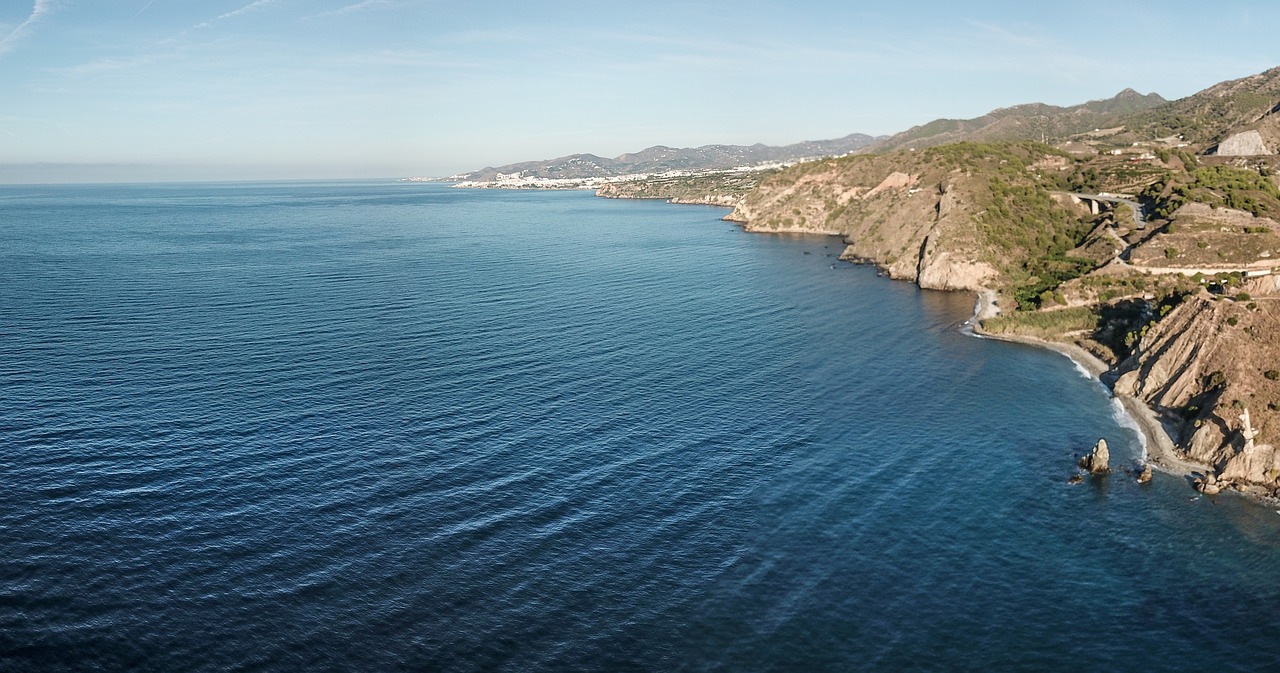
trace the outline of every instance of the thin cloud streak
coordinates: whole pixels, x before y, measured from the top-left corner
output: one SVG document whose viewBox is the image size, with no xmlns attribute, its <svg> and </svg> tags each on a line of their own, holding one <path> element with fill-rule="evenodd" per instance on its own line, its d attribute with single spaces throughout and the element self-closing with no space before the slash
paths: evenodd
<svg viewBox="0 0 1280 673">
<path fill-rule="evenodd" d="M 24 22 L 18 26 L 0 41 L 0 54 L 4 54 L 13 50 L 15 45 L 31 28 L 35 24 L 53 9 L 54 0 L 35 0 L 32 12 Z"/>
<path fill-rule="evenodd" d="M 362 1 L 344 6 L 334 10 L 327 11 L 308 18 L 324 18 L 338 16 L 371 9 L 395 6 L 397 4 L 391 0 L 362 0 Z"/>
<path fill-rule="evenodd" d="M 138 11 L 130 20 L 135 19 L 148 9 L 153 3 L 154 5 L 155 0 L 149 0 L 149 2 Z"/>
<path fill-rule="evenodd" d="M 219 16 L 214 20 L 223 20 L 244 14 L 278 2 L 280 0 L 255 0 L 254 2 Z"/>
<path fill-rule="evenodd" d="M 210 20 L 196 25 L 195 28 L 209 28 L 216 22 L 236 17 L 248 13 L 256 11 L 262 8 L 279 2 L 279 0 L 255 0 L 255 1 L 236 9 L 218 16 Z"/>
</svg>

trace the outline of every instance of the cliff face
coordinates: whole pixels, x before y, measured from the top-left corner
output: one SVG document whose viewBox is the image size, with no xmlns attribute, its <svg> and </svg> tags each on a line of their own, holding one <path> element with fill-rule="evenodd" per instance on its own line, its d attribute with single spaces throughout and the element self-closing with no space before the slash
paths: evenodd
<svg viewBox="0 0 1280 673">
<path fill-rule="evenodd" d="M 1205 291 L 1185 301 L 1141 338 L 1134 354 L 1118 368 L 1122 372 L 1114 387 L 1115 393 L 1135 396 L 1163 412 L 1173 426 L 1175 440 L 1187 456 L 1218 470 L 1221 480 L 1273 490 L 1280 486 L 1280 454 L 1274 446 L 1280 442 L 1280 415 L 1273 400 L 1280 399 L 1280 372 L 1267 367 L 1280 367 L 1280 345 L 1271 337 L 1280 326 L 1280 294 L 1275 277 L 1268 276 L 1246 284 L 1248 300 L 1216 298 Z M 1258 435 L 1253 443 L 1245 442 L 1243 414 L 1247 409 Z"/>
<path fill-rule="evenodd" d="M 966 215 L 965 199 L 948 180 L 955 177 L 915 165 L 916 173 L 904 172 L 886 162 L 872 160 L 851 165 L 832 162 L 794 178 L 787 175 L 765 182 L 737 208 L 730 218 L 744 223 L 748 231 L 842 234 L 847 244 L 841 258 L 877 263 L 894 278 L 916 282 L 925 288 L 978 290 L 995 280 L 997 273 L 989 264 L 978 261 L 982 253 L 973 243 L 973 222 Z M 929 181 L 928 189 L 921 187 L 923 179 Z"/>
<path fill-rule="evenodd" d="M 1057 168 L 1046 168 L 1045 153 L 1052 151 L 1041 146 L 955 145 L 923 151 L 848 157 L 796 166 L 760 182 L 727 219 L 743 222 L 748 231 L 825 233 L 844 236 L 847 246 L 841 258 L 875 263 L 896 279 L 909 280 L 929 289 L 972 290 L 1000 287 L 1023 258 L 1040 253 L 1034 241 L 1055 237 L 1054 222 L 1078 220 L 1079 214 L 1053 200 L 1040 180 Z M 1030 204 L 1055 217 L 1035 217 L 1015 211 Z"/>
</svg>

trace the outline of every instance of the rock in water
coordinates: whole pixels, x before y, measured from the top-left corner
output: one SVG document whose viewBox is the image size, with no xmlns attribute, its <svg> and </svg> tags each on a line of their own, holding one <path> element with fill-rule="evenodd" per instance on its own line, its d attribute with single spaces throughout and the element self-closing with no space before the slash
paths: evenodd
<svg viewBox="0 0 1280 673">
<path fill-rule="evenodd" d="M 1099 439 L 1089 455 L 1082 457 L 1079 462 L 1080 467 L 1094 474 L 1102 474 L 1110 471 L 1109 464 L 1109 451 L 1105 439 Z"/>
<path fill-rule="evenodd" d="M 1149 483 L 1152 479 L 1152 470 L 1149 464 L 1143 466 L 1143 468 L 1136 478 L 1137 482 L 1141 484 Z"/>
<path fill-rule="evenodd" d="M 1208 471 L 1202 479 L 1198 479 L 1194 481 L 1195 487 L 1202 493 L 1208 495 L 1217 495 L 1221 490 L 1221 485 L 1216 476 L 1212 471 Z"/>
</svg>

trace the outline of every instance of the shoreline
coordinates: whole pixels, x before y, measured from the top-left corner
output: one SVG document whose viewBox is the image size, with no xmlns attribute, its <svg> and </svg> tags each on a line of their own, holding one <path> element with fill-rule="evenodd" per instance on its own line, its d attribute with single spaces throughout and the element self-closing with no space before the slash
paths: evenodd
<svg viewBox="0 0 1280 673">
<path fill-rule="evenodd" d="M 1129 420 L 1127 426 L 1136 431 L 1142 446 L 1139 464 L 1169 475 L 1184 478 L 1190 486 L 1193 479 L 1215 471 L 1213 466 L 1186 457 L 1179 451 L 1158 411 L 1137 397 L 1116 394 L 1112 385 L 1107 383 L 1107 378 L 1114 380 L 1114 368 L 1086 349 L 1074 343 L 1056 342 L 1025 335 L 997 335 L 983 331 L 979 322 L 1001 314 L 996 291 L 989 289 L 979 289 L 972 316 L 965 322 L 962 331 L 974 337 L 1022 344 L 1050 350 L 1067 357 L 1085 374 L 1104 387 L 1118 407 L 1117 411 Z M 731 213 L 720 219 L 737 224 L 746 233 L 761 233 L 845 236 L 838 232 L 817 231 L 807 228 L 800 231 L 784 231 L 752 229 L 747 221 L 735 219 Z M 1271 507 L 1280 506 L 1280 498 L 1256 490 L 1256 486 L 1245 484 L 1222 492 L 1235 492 L 1246 498 Z M 668 198 L 667 203 L 726 206 L 699 200 L 678 200 Z M 635 196 L 615 196 L 607 198 L 635 199 Z M 1116 471 L 1129 471 L 1125 466 Z"/>
<path fill-rule="evenodd" d="M 974 313 L 969 322 L 975 336 L 986 339 L 1023 344 L 1047 349 L 1065 356 L 1107 389 L 1112 399 L 1118 401 L 1122 410 L 1129 418 L 1137 429 L 1143 441 L 1142 462 L 1162 472 L 1176 476 L 1189 477 L 1206 472 L 1209 466 L 1185 458 L 1181 456 L 1155 410 L 1137 398 L 1126 395 L 1118 395 L 1101 378 L 1113 369 L 1110 365 L 1078 345 L 1060 342 L 1053 342 L 1025 335 L 997 335 L 981 331 L 980 321 L 999 314 L 999 309 L 995 302 L 995 292 L 988 290 L 979 291 Z"/>
</svg>

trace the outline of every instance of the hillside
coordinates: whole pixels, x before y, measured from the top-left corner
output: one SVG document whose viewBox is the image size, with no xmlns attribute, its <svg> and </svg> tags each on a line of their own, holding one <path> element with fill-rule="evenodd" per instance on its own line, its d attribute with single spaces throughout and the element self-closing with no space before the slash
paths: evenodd
<svg viewBox="0 0 1280 673">
<path fill-rule="evenodd" d="M 730 217 L 750 231 L 839 235 L 845 242 L 842 259 L 875 264 L 887 275 L 933 289 L 977 291 L 985 303 L 979 328 L 994 336 L 1058 342 L 1101 359 L 1112 369 L 1103 376 L 1127 405 L 1144 404 L 1160 417 L 1143 421 L 1149 428 L 1164 424 L 1174 442 L 1160 460 L 1171 469 L 1193 469 L 1216 478 L 1206 489 L 1227 486 L 1280 497 L 1280 343 L 1272 337 L 1280 326 L 1280 185 L 1272 152 L 1280 143 L 1280 72 L 1280 68 L 1217 85 L 1173 103 L 1127 90 L 1113 98 L 1065 108 L 1036 104 L 998 110 L 972 120 L 939 120 L 873 144 L 854 137 L 866 150 L 849 155 L 846 145 L 792 145 L 794 154 L 833 153 L 841 156 L 753 170 L 701 170 L 636 177 L 597 184 L 599 196 L 734 206 Z M 546 171 L 542 175 L 618 171 L 671 171 L 714 162 L 741 164 L 747 160 L 742 148 L 711 147 L 687 151 L 656 148 L 610 160 L 584 155 L 488 170 Z M 1257 435 L 1245 442 L 1246 426 Z M 1240 418 L 1248 409 L 1252 427 Z"/>
<path fill-rule="evenodd" d="M 663 175 L 641 180 L 619 180 L 600 185 L 595 194 L 603 198 L 663 199 L 674 203 L 699 204 L 734 207 L 764 179 L 780 170 L 771 168 L 756 170 L 734 170 L 675 175 Z"/>
<path fill-rule="evenodd" d="M 1076 264 L 1062 257 L 1090 231 L 1089 210 L 1056 193 L 1074 166 L 1073 159 L 1056 149 L 1035 143 L 993 144 L 959 143 L 913 152 L 905 151 L 876 155 L 859 155 L 802 164 L 767 178 L 743 201 L 729 218 L 744 222 L 749 230 L 768 232 L 817 232 L 842 235 L 846 240 L 845 258 L 874 261 L 893 277 L 917 282 L 923 287 L 941 289 L 1001 288 L 1013 297 L 1031 297 L 1049 279 L 1058 277 Z"/>
<path fill-rule="evenodd" d="M 590 154 L 576 154 L 549 160 L 531 161 L 486 168 L 452 177 L 457 180 L 484 182 L 497 180 L 499 175 L 546 179 L 570 179 L 603 178 L 626 175 L 680 171 L 705 171 L 846 154 L 860 149 L 878 140 L 864 134 L 852 134 L 839 139 L 803 142 L 785 146 L 751 145 L 709 145 L 693 148 L 676 148 L 658 146 L 608 159 Z"/>
<path fill-rule="evenodd" d="M 1248 130 L 1258 130 L 1273 152 L 1280 140 L 1280 68 L 1274 68 L 1258 74 L 1217 84 L 1185 98 L 1131 115 L 1124 121 L 1128 131 L 1122 139 L 1143 140 L 1180 135 L 1198 151 L 1208 151 L 1228 136 Z"/>
<path fill-rule="evenodd" d="M 1025 140 L 1054 141 L 1098 129 L 1121 125 L 1124 116 L 1166 104 L 1166 100 L 1155 93 L 1144 95 L 1127 88 L 1112 98 L 1066 107 L 1034 103 L 999 109 L 973 119 L 940 119 L 910 129 L 868 146 L 863 152 L 880 152 L 912 148 L 919 149 L 949 143 L 967 141 L 981 142 Z"/>
<path fill-rule="evenodd" d="M 730 216 L 752 231 L 826 233 L 844 237 L 846 259 L 875 263 L 888 275 L 930 288 L 977 291 L 991 298 L 1000 315 L 985 315 L 981 325 L 989 334 L 1063 342 L 1092 353 L 1113 368 L 1105 377 L 1119 397 L 1140 401 L 1156 413 L 1174 441 L 1163 463 L 1172 469 L 1197 469 L 1206 494 L 1226 487 L 1280 497 L 1280 344 L 1272 337 L 1280 326 L 1280 179 L 1272 172 L 1272 156 L 1213 156 L 1219 142 L 1255 130 L 1273 150 L 1280 99 L 1280 69 L 1215 86 L 1181 100 L 1150 107 L 1130 93 L 1121 95 L 1138 111 L 1123 106 L 1056 109 L 1029 105 L 962 122 L 937 122 L 891 139 L 878 147 L 907 146 L 911 148 L 803 163 L 762 179 Z M 1026 141 L 932 143 L 955 137 L 1023 135 L 1036 118 L 1065 134 L 1089 115 L 1109 115 L 1114 127 L 1102 133 L 1066 139 L 1057 147 Z M 1107 193 L 1124 191 L 1141 212 Z"/>
</svg>

